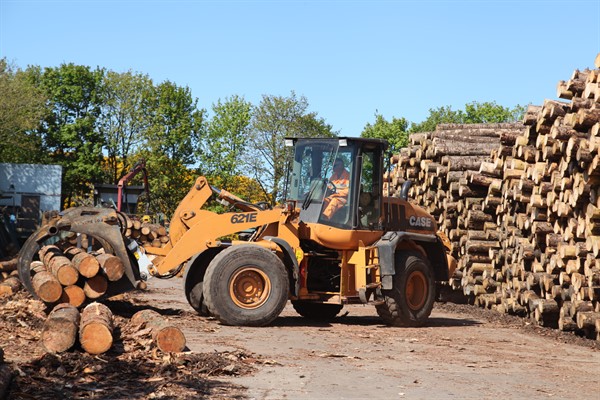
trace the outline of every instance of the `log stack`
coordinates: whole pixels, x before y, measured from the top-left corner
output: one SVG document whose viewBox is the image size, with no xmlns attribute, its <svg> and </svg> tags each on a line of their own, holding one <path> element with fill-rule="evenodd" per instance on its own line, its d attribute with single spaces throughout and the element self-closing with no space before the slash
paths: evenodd
<svg viewBox="0 0 600 400">
<path fill-rule="evenodd" d="M 388 178 L 388 192 L 393 196 L 397 196 L 404 181 L 411 180 L 413 184 L 408 195 L 437 219 L 439 229 L 445 233 L 453 244 L 453 256 L 460 261 L 452 284 L 455 289 L 464 286 L 471 291 L 474 285 L 467 284 L 465 276 L 475 274 L 479 276 L 487 269 L 490 262 L 489 251 L 499 247 L 496 231 L 497 227 L 489 213 L 499 202 L 499 197 L 484 201 L 489 188 L 498 194 L 502 184 L 498 169 L 491 168 L 491 153 L 503 143 L 509 143 L 525 129 L 522 123 L 500 123 L 498 124 L 441 124 L 437 126 L 436 131 L 412 134 L 410 140 L 411 145 L 391 160 L 397 165 Z"/>
<path fill-rule="evenodd" d="M 416 180 L 411 197 L 438 218 L 440 229 L 447 234 L 453 244 L 453 253 L 459 260 L 459 266 L 451 282 L 454 288 L 460 289 L 477 304 L 500 311 L 529 316 L 540 324 L 567 330 L 577 330 L 589 337 L 600 337 L 600 154 L 600 54 L 594 70 L 575 71 L 569 80 L 558 82 L 557 95 L 561 100 L 547 100 L 540 106 L 528 106 L 522 125 L 475 125 L 454 134 L 453 150 L 439 138 L 456 127 L 441 124 L 434 132 L 411 135 L 412 145 L 395 158 L 399 168 L 392 178 L 389 191 L 393 196 L 403 178 Z M 495 130 L 498 143 L 487 156 L 483 154 L 487 136 L 471 134 L 476 129 Z M 457 152 L 464 157 L 455 161 L 449 158 Z M 457 165 L 470 164 L 459 173 Z"/>
<path fill-rule="evenodd" d="M 126 225 L 125 236 L 135 239 L 141 246 L 161 248 L 167 246 L 170 240 L 167 230 L 165 227 L 159 224 L 155 224 L 146 222 L 141 222 L 140 220 L 127 217 L 126 220 Z"/>
<path fill-rule="evenodd" d="M 575 71 L 568 81 L 559 81 L 556 95 L 563 100 L 545 100 L 542 106 L 529 106 L 523 122 L 527 129 L 517 138 L 510 151 L 493 153 L 493 162 L 503 175 L 502 200 L 496 209 L 496 222 L 500 229 L 501 251 L 494 255 L 493 268 L 490 274 L 500 285 L 485 291 L 493 292 L 497 300 L 496 307 L 509 312 L 526 313 L 543 325 L 557 327 L 563 330 L 579 330 L 590 338 L 599 336 L 596 322 L 600 316 L 600 259 L 599 243 L 600 227 L 600 158 L 597 145 L 600 141 L 600 70 Z M 597 58 L 596 67 L 600 68 Z"/>
<path fill-rule="evenodd" d="M 118 281 L 123 277 L 125 270 L 124 264 L 118 257 L 103 253 L 88 253 L 80 248 L 71 246 L 64 249 L 56 245 L 48 245 L 41 248 L 38 254 L 40 261 L 34 261 L 31 266 L 33 288 L 40 299 L 49 304 L 62 303 L 68 303 L 78 308 L 88 302 L 97 300 L 107 293 L 110 283 Z"/>
</svg>

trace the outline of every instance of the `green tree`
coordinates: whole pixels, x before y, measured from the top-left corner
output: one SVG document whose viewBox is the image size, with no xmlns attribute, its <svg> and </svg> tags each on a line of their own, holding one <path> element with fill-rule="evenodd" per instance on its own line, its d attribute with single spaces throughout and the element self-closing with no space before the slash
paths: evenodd
<svg viewBox="0 0 600 400">
<path fill-rule="evenodd" d="M 399 118 L 393 117 L 391 121 L 387 121 L 381 114 L 375 113 L 375 121 L 373 124 L 367 123 L 361 134 L 361 137 L 366 138 L 378 138 L 388 140 L 390 147 L 388 150 L 395 154 L 402 148 L 408 145 L 408 130 L 409 122 L 404 118 Z"/>
<path fill-rule="evenodd" d="M 236 175 L 241 175 L 245 172 L 241 162 L 250 128 L 251 114 L 252 105 L 239 96 L 234 96 L 223 101 L 219 101 L 212 106 L 213 116 L 208 122 L 206 132 L 202 138 L 199 156 L 202 174 L 211 177 L 220 176 L 221 186 L 228 190 L 232 189 L 232 180 Z"/>
<path fill-rule="evenodd" d="M 511 109 L 497 104 L 494 102 L 485 102 L 481 103 L 477 102 L 466 103 L 464 114 L 463 123 L 492 123 L 515 122 L 522 120 L 526 107 L 518 105 Z"/>
<path fill-rule="evenodd" d="M 171 215 L 179 203 L 189 190 L 194 180 L 194 175 L 188 167 L 196 161 L 194 157 L 204 128 L 204 120 L 205 110 L 197 110 L 197 99 L 193 99 L 189 88 L 180 87 L 166 80 L 153 90 L 149 113 L 151 123 L 144 136 L 144 150 L 139 154 L 146 159 L 151 191 L 151 209 Z"/>
<path fill-rule="evenodd" d="M 44 144 L 49 153 L 48 162 L 63 165 L 63 204 L 69 207 L 74 197 L 85 196 L 89 193 L 90 183 L 100 181 L 102 176 L 101 164 L 104 141 L 102 136 L 96 128 L 96 122 L 101 110 L 99 91 L 104 74 L 104 70 L 98 68 L 92 71 L 88 66 L 75 65 L 71 63 L 43 70 L 33 68 L 28 71 L 32 80 L 38 83 L 40 88 L 48 99 L 48 106 L 52 111 L 44 118 L 39 132 L 43 138 Z"/>
<path fill-rule="evenodd" d="M 0 162 L 22 163 L 38 161 L 43 158 L 43 151 L 41 138 L 36 130 L 45 114 L 48 110 L 45 105 L 46 99 L 43 94 L 28 78 L 27 74 L 8 62 L 5 58 L 1 58 L 0 64 Z"/>
<path fill-rule="evenodd" d="M 429 115 L 426 120 L 412 125 L 409 132 L 422 132 L 435 131 L 437 124 L 448 123 L 466 124 L 479 123 L 492 123 L 517 122 L 521 120 L 524 114 L 526 107 L 518 105 L 511 109 L 497 104 L 494 102 L 485 102 L 481 103 L 476 101 L 466 104 L 464 110 L 452 110 L 451 106 L 441 107 L 429 110 Z"/>
<path fill-rule="evenodd" d="M 97 126 L 104 139 L 107 158 L 107 174 L 110 182 L 116 184 L 121 177 L 130 170 L 133 164 L 131 157 L 137 152 L 147 130 L 150 124 L 149 119 L 149 109 L 153 86 L 152 80 L 146 75 L 131 72 L 119 73 L 108 71 L 103 80 L 100 93 L 101 99 L 101 113 L 98 118 Z"/>
<path fill-rule="evenodd" d="M 170 81 L 165 81 L 156 87 L 153 94 L 153 98 L 150 104 L 151 124 L 148 129 L 146 137 L 148 148 L 153 152 L 166 155 L 170 159 L 184 165 L 189 165 L 195 162 L 194 156 L 203 129 L 205 110 L 197 110 L 197 99 L 193 99 L 189 87 L 180 87 Z"/>
<path fill-rule="evenodd" d="M 436 109 L 429 109 L 429 116 L 423 121 L 419 123 L 414 123 L 411 125 L 410 132 L 426 132 L 435 131 L 437 125 L 443 123 L 462 123 L 462 111 L 458 111 L 452 110 L 451 106 L 443 106 Z"/>
<path fill-rule="evenodd" d="M 308 100 L 303 96 L 298 99 L 293 91 L 289 97 L 263 95 L 260 105 L 254 107 L 248 146 L 249 151 L 246 158 L 246 164 L 251 175 L 261 186 L 265 196 L 265 200 L 274 204 L 281 199 L 283 186 L 285 178 L 285 167 L 288 154 L 284 145 L 284 137 L 330 137 L 335 136 L 331 126 L 318 116 L 316 112 L 308 112 Z"/>
</svg>

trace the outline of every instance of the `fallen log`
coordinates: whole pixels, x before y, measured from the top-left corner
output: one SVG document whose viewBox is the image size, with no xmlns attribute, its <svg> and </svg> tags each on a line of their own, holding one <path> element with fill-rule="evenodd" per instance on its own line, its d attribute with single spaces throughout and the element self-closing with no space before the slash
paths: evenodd
<svg viewBox="0 0 600 400">
<path fill-rule="evenodd" d="M 76 283 L 79 277 L 79 273 L 76 268 L 72 265 L 71 261 L 67 257 L 60 255 L 55 255 L 50 258 L 48 262 L 44 262 L 48 270 L 54 274 L 58 280 L 62 285 L 67 286 L 72 285 Z"/>
<path fill-rule="evenodd" d="M 75 285 L 71 285 L 63 288 L 62 290 L 62 294 L 60 298 L 60 303 L 68 303 L 75 307 L 80 307 L 84 303 L 86 299 L 86 295 L 81 287 Z"/>
<path fill-rule="evenodd" d="M 10 272 L 17 269 L 17 263 L 18 257 L 16 257 L 10 260 L 0 261 L 0 272 Z"/>
<path fill-rule="evenodd" d="M 50 353 L 60 353 L 69 350 L 75 344 L 80 320 L 80 315 L 77 308 L 67 303 L 61 303 L 56 306 L 49 315 L 45 322 L 42 330 L 41 339 L 43 347 Z"/>
<path fill-rule="evenodd" d="M 123 276 L 125 271 L 125 267 L 122 261 L 117 257 L 113 255 L 109 254 L 100 254 L 96 256 L 96 257 L 102 269 L 106 275 L 109 281 L 117 281 Z"/>
<path fill-rule="evenodd" d="M 20 290 L 22 286 L 20 280 L 16 277 L 10 276 L 0 284 L 0 297 L 5 296 L 12 296 Z"/>
<path fill-rule="evenodd" d="M 81 313 L 81 323 L 79 329 L 79 339 L 81 346 L 87 353 L 95 355 L 104 353 L 111 348 L 113 341 L 113 317 L 112 313 L 108 307 L 100 303 L 95 302 L 86 306 Z"/>
<path fill-rule="evenodd" d="M 58 301 L 61 297 L 63 290 L 62 286 L 58 280 L 53 274 L 46 270 L 43 264 L 34 268 L 38 269 L 32 279 L 32 284 L 35 292 L 41 300 L 47 303 L 53 303 Z"/>
<path fill-rule="evenodd" d="M 152 310 L 141 310 L 132 316 L 130 323 L 135 326 L 150 328 L 152 333 L 152 338 L 157 347 L 164 352 L 182 352 L 186 346 L 186 340 L 182 331 L 178 328 L 172 325 L 158 313 Z"/>
<path fill-rule="evenodd" d="M 86 297 L 93 300 L 98 298 L 104 295 L 108 288 L 108 282 L 106 278 L 102 275 L 97 275 L 93 277 L 86 280 L 84 284 L 83 291 Z"/>
<path fill-rule="evenodd" d="M 91 278 L 97 275 L 100 269 L 100 264 L 98 260 L 92 255 L 88 253 L 81 251 L 73 256 L 72 261 L 73 265 L 79 272 L 83 276 L 87 278 Z"/>
</svg>

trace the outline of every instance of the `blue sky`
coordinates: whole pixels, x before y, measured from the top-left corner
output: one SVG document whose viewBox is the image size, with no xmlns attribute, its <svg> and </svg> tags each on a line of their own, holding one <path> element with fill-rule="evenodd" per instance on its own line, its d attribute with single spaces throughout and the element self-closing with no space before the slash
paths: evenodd
<svg viewBox="0 0 600 400">
<path fill-rule="evenodd" d="M 52 0 L 0 0 L 0 54 L 22 68 L 31 65 L 52 67 L 67 63 L 104 67 L 119 72 L 130 70 L 147 74 L 157 83 L 167 79 L 181 86 L 189 86 L 200 107 L 210 110 L 212 104 L 233 95 L 239 95 L 256 105 L 264 94 L 288 96 L 292 90 L 308 99 L 310 111 L 314 111 L 342 135 L 358 136 L 377 111 L 386 118 L 403 117 L 417 123 L 426 118 L 430 109 L 448 105 L 458 110 L 471 101 L 494 101 L 505 106 L 541 104 L 545 98 L 555 99 L 558 80 L 568 80 L 575 69 L 591 68 L 600 48 L 600 0 L 438 1 L 268 1 L 120 0 L 116 1 Z"/>
</svg>

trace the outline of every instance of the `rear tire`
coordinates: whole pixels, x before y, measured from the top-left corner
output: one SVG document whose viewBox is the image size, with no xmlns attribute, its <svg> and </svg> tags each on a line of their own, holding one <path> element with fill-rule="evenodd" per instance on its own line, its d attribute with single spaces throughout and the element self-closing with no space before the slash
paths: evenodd
<svg viewBox="0 0 600 400">
<path fill-rule="evenodd" d="M 318 303 L 303 301 L 292 301 L 293 308 L 295 309 L 298 314 L 308 319 L 316 321 L 329 321 L 336 317 L 343 307 L 343 305 L 322 303 Z"/>
<path fill-rule="evenodd" d="M 263 326 L 269 324 L 281 313 L 288 299 L 289 285 L 288 273 L 283 263 L 276 255 L 261 247 L 254 245 L 237 245 L 224 250 L 217 255 L 208 266 L 203 283 L 203 289 L 204 303 L 210 313 L 224 324 L 229 325 Z"/>
<path fill-rule="evenodd" d="M 393 281 L 393 288 L 389 290 L 382 290 L 384 303 L 375 307 L 377 311 L 386 324 L 394 326 L 422 326 L 427 320 L 432 310 L 435 299 L 435 282 L 432 269 L 427 261 L 420 255 L 416 253 L 404 253 L 398 252 L 395 257 L 396 265 L 396 271 Z"/>
</svg>

